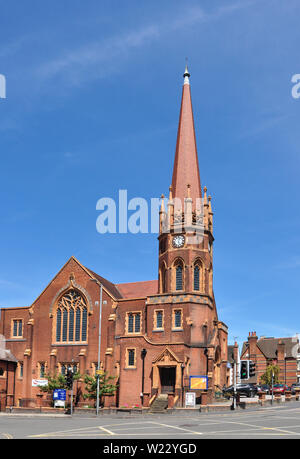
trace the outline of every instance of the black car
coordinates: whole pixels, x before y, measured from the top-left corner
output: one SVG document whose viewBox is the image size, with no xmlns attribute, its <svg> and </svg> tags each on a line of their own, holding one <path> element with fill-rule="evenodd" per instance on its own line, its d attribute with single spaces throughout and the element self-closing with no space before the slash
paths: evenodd
<svg viewBox="0 0 300 459">
<path fill-rule="evenodd" d="M 291 394 L 294 395 L 296 394 L 295 388 L 300 389 L 300 381 L 299 383 L 295 383 L 291 385 Z"/>
<path fill-rule="evenodd" d="M 244 383 L 246 384 L 237 384 L 236 387 L 236 393 L 241 396 L 252 397 L 254 397 L 257 393 L 258 392 L 257 388 L 254 384 L 248 383 Z M 223 393 L 224 397 L 229 399 L 229 398 L 233 396 L 234 390 L 234 386 L 232 385 L 226 388 L 223 388 Z"/>
</svg>

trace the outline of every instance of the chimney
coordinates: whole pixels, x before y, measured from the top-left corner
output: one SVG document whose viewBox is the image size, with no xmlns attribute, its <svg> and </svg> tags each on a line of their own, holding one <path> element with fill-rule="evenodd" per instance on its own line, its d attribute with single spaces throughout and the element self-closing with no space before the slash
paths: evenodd
<svg viewBox="0 0 300 459">
<path fill-rule="evenodd" d="M 249 359 L 254 361 L 255 362 L 256 362 L 257 346 L 258 337 L 257 336 L 255 331 L 253 332 L 249 332 L 248 340 L 249 346 Z"/>
</svg>

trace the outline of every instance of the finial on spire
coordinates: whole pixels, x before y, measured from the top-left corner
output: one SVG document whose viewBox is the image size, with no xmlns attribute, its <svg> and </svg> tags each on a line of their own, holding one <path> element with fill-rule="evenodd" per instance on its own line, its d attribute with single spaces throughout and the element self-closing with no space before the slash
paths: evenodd
<svg viewBox="0 0 300 459">
<path fill-rule="evenodd" d="M 186 62 L 185 71 L 183 75 L 184 79 L 184 84 L 189 84 L 189 80 L 190 74 L 188 70 L 187 59 L 186 57 Z"/>
</svg>

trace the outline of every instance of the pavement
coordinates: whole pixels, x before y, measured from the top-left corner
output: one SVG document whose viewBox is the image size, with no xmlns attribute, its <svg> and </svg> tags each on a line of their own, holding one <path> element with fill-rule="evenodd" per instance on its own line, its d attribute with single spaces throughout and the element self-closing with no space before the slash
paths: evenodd
<svg viewBox="0 0 300 459">
<path fill-rule="evenodd" d="M 99 416 L 74 416 L 42 414 L 35 414 L 29 415 L 9 413 L 0 415 L 0 439 L 102 439 L 104 445 L 115 440 L 125 440 L 133 444 L 141 439 L 152 440 L 165 439 L 172 439 L 175 445 L 176 440 L 227 439 L 281 439 L 300 438 L 300 402 L 291 401 L 270 406 L 254 408 L 250 410 L 227 411 L 222 413 L 203 413 L 193 410 L 180 411 L 177 415 L 176 410 L 170 415 L 166 414 L 154 414 L 148 413 L 143 415 L 125 414 L 111 414 Z"/>
</svg>

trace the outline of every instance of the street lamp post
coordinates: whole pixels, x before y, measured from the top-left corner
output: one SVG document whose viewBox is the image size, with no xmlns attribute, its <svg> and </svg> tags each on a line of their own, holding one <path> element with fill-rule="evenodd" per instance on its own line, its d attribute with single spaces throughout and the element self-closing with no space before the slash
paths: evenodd
<svg viewBox="0 0 300 459">
<path fill-rule="evenodd" d="M 144 375 L 145 363 L 145 359 L 147 352 L 147 350 L 146 349 L 142 349 L 141 353 L 142 363 L 142 388 L 141 397 L 142 407 L 144 403 Z"/>
<path fill-rule="evenodd" d="M 236 385 L 237 369 L 236 361 L 234 358 L 234 373 L 233 371 L 234 377 L 234 388 L 233 403 L 232 407 L 234 411 L 236 408 L 236 394 L 237 396 L 236 389 Z"/>
<path fill-rule="evenodd" d="M 273 406 L 273 402 L 274 396 L 273 397 L 274 392 L 273 388 L 274 384 L 274 373 L 272 370 L 272 377 L 271 386 L 272 394 L 271 403 Z"/>
<path fill-rule="evenodd" d="M 100 294 L 99 315 L 99 322 L 98 343 L 98 352 L 97 373 L 97 388 L 96 409 L 96 415 L 100 414 L 99 413 L 99 402 L 100 382 L 100 373 L 99 375 L 100 367 L 100 360 L 101 340 L 101 329 L 102 309 L 102 301 L 103 287 L 101 283 L 96 279 L 91 279 L 91 281 L 97 282 L 97 286 L 98 284 L 100 288 Z"/>
<path fill-rule="evenodd" d="M 184 370 L 185 366 L 183 362 L 181 365 L 181 406 L 184 407 Z"/>
</svg>

